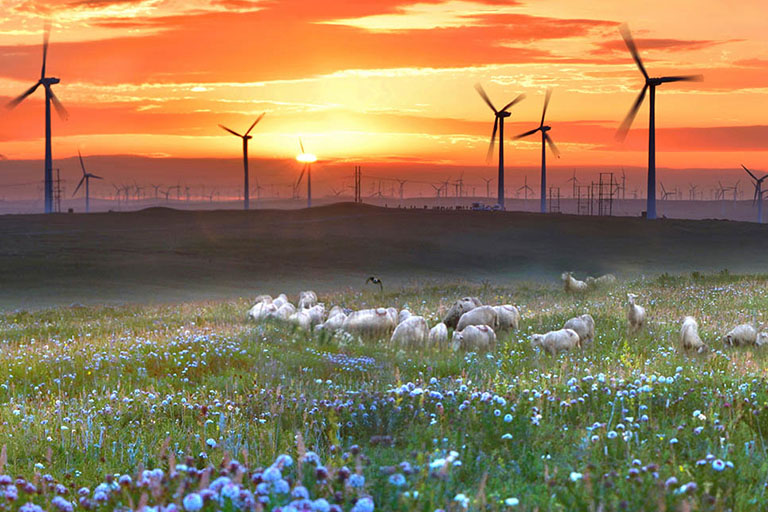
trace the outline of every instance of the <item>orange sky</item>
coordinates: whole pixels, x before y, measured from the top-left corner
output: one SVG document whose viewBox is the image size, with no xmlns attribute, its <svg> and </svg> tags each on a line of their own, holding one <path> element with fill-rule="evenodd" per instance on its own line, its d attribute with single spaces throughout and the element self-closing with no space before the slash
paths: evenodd
<svg viewBox="0 0 768 512">
<path fill-rule="evenodd" d="M 741 163 L 768 170 L 768 34 L 765 30 L 765 0 L 745 0 L 736 4 L 714 0 L 446 0 L 8 0 L 0 26 L 0 101 L 4 103 L 34 83 L 39 75 L 41 30 L 47 16 L 53 25 L 47 70 L 63 82 L 53 88 L 71 113 L 68 121 L 54 120 L 54 160 L 72 157 L 80 147 L 85 155 L 139 155 L 159 157 L 238 157 L 239 141 L 217 128 L 217 122 L 244 131 L 261 111 L 267 115 L 255 130 L 250 153 L 256 158 L 286 158 L 297 154 L 297 136 L 322 159 L 391 161 L 394 174 L 401 160 L 483 167 L 493 117 L 472 86 L 479 81 L 498 105 L 524 92 L 528 98 L 513 108 L 506 134 L 528 130 L 537 124 L 546 88 L 554 88 L 548 120 L 563 157 L 554 165 L 569 166 L 610 165 L 642 166 L 646 162 L 647 104 L 643 107 L 625 144 L 615 143 L 614 132 L 643 83 L 618 33 L 619 23 L 629 22 L 651 76 L 702 73 L 706 81 L 661 86 L 657 99 L 657 166 L 677 168 L 732 168 Z M 43 106 L 42 90 L 0 119 L 0 152 L 11 160 L 42 158 Z M 538 141 L 508 141 L 509 165 L 535 166 L 540 158 Z"/>
</svg>

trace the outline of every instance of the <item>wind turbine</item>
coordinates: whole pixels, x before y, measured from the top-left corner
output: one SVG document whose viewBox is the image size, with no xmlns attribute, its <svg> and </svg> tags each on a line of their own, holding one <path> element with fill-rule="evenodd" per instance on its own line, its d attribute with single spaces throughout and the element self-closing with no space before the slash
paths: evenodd
<svg viewBox="0 0 768 512">
<path fill-rule="evenodd" d="M 540 213 L 546 213 L 546 190 L 546 145 L 548 144 L 554 155 L 559 158 L 560 154 L 559 151 L 547 132 L 552 128 L 549 126 L 545 126 L 544 122 L 547 109 L 551 96 L 551 89 L 547 89 L 540 125 L 536 129 L 530 130 L 515 137 L 515 139 L 526 137 L 540 131 L 542 140 L 541 157 L 541 186 Z"/>
<path fill-rule="evenodd" d="M 502 210 L 505 208 L 504 193 L 504 119 L 512 115 L 507 110 L 525 98 L 524 94 L 519 95 L 500 110 L 496 109 L 479 82 L 475 87 L 477 91 L 494 113 L 495 117 L 493 130 L 489 148 L 486 158 L 487 162 L 492 158 L 497 130 L 499 135 L 498 190 L 498 203 Z"/>
<path fill-rule="evenodd" d="M 629 112 L 621 124 L 617 133 L 617 139 L 624 140 L 639 109 L 647 93 L 650 88 L 649 131 L 647 205 L 647 219 L 656 219 L 656 178 L 655 155 L 655 101 L 656 87 L 666 83 L 685 81 L 700 81 L 704 78 L 700 75 L 673 76 L 652 78 L 648 74 L 643 64 L 633 38 L 627 25 L 621 25 L 620 31 L 628 49 L 645 80 L 645 84 Z"/>
<path fill-rule="evenodd" d="M 265 113 L 262 113 L 253 123 L 247 131 L 242 135 L 227 127 L 221 124 L 218 126 L 226 131 L 242 139 L 243 149 L 244 180 L 244 209 L 249 210 L 249 181 L 248 158 L 248 141 L 252 139 L 250 132 L 260 120 L 264 117 Z"/>
<path fill-rule="evenodd" d="M 524 176 L 524 185 L 518 188 L 518 192 L 522 190 L 523 192 L 524 190 L 524 195 L 527 207 L 528 193 L 529 192 L 533 193 L 533 190 L 527 184 L 527 176 L 528 175 Z"/>
<path fill-rule="evenodd" d="M 67 119 L 68 113 L 52 90 L 51 86 L 60 83 L 60 79 L 53 77 L 46 77 L 46 61 L 49 42 L 50 27 L 47 23 L 44 29 L 43 54 L 41 73 L 39 81 L 22 94 L 8 103 L 6 108 L 13 109 L 18 105 L 26 98 L 35 92 L 39 86 L 43 85 L 45 92 L 45 157 L 44 180 L 44 201 L 45 213 L 53 213 L 53 185 L 51 139 L 51 102 L 58 114 L 63 119 Z"/>
<path fill-rule="evenodd" d="M 669 196 L 674 194 L 674 191 L 668 192 L 666 190 L 663 184 L 663 182 L 660 182 L 661 187 L 662 191 L 662 200 L 667 200 Z"/>
<path fill-rule="evenodd" d="M 297 190 L 305 173 L 307 176 L 307 207 L 311 208 L 311 164 L 317 161 L 317 158 L 314 154 L 306 153 L 301 138 L 299 138 L 299 142 L 301 151 L 301 154 L 297 155 L 296 160 L 304 164 L 302 171 L 294 188 Z"/>
<path fill-rule="evenodd" d="M 99 179 L 103 179 L 103 178 L 94 174 L 87 172 L 84 165 L 83 159 L 78 149 L 78 154 L 81 167 L 83 174 L 81 179 L 73 193 L 73 197 L 75 196 L 82 185 L 85 181 L 85 209 L 86 213 L 90 213 L 89 203 L 90 197 L 89 188 L 90 178 Z"/>
<path fill-rule="evenodd" d="M 762 210 L 763 194 L 762 186 L 764 179 L 768 178 L 768 174 L 766 174 L 762 177 L 758 178 L 747 168 L 742 164 L 742 168 L 747 172 L 754 181 L 755 191 L 753 203 L 757 202 L 758 209 L 757 210 L 757 222 L 762 224 L 763 220 Z"/>
</svg>

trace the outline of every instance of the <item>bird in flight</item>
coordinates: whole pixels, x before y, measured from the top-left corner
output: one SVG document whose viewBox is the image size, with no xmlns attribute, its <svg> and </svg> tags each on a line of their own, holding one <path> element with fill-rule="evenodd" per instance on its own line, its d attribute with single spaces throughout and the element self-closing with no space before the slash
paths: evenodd
<svg viewBox="0 0 768 512">
<path fill-rule="evenodd" d="M 366 282 L 367 283 L 373 283 L 371 284 L 379 285 L 381 293 L 382 291 L 383 293 L 383 284 L 382 282 L 379 278 L 374 276 L 369 276 Z"/>
</svg>

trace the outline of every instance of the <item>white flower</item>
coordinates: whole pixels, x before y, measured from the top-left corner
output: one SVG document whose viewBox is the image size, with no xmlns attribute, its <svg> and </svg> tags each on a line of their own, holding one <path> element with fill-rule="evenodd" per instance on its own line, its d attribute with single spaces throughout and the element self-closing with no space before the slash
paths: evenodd
<svg viewBox="0 0 768 512">
<path fill-rule="evenodd" d="M 509 498 L 505 499 L 504 504 L 509 507 L 513 507 L 519 505 L 519 499 L 517 498 Z"/>
<path fill-rule="evenodd" d="M 569 477 L 572 482 L 576 482 L 582 479 L 583 478 L 583 474 L 578 472 L 571 472 Z"/>
</svg>

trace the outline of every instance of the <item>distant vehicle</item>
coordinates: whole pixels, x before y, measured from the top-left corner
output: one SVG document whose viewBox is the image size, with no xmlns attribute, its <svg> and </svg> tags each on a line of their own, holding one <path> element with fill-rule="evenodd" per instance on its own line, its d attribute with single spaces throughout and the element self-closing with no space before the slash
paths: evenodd
<svg viewBox="0 0 768 512">
<path fill-rule="evenodd" d="M 478 202 L 473 202 L 471 205 L 471 209 L 477 211 L 490 211 L 492 208 L 488 205 Z"/>
</svg>

